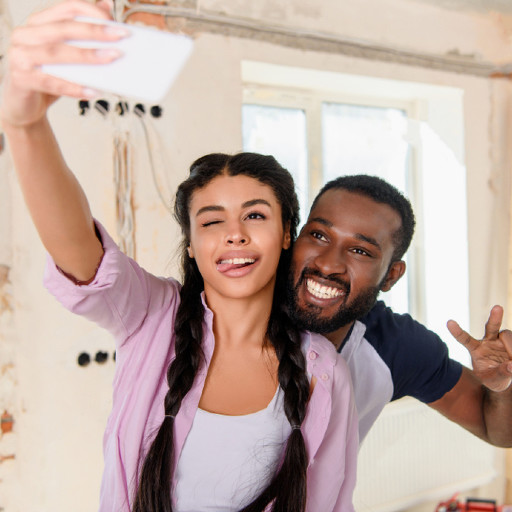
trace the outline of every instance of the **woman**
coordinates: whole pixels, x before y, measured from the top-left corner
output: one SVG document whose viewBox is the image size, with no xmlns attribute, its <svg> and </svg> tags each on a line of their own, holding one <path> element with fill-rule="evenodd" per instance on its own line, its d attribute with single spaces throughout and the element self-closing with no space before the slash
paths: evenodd
<svg viewBox="0 0 512 512">
<path fill-rule="evenodd" d="M 45 277 L 48 288 L 69 309 L 106 327 L 116 338 L 117 356 L 113 408 L 107 424 L 104 446 L 105 464 L 99 511 L 169 512 L 234 511 L 350 511 L 355 477 L 357 427 L 347 370 L 332 346 L 323 337 L 297 333 L 282 305 L 290 252 L 299 216 L 292 178 L 272 157 L 251 154 L 206 156 L 193 163 L 189 178 L 178 187 L 174 213 L 183 231 L 183 286 L 174 280 L 154 277 L 120 252 L 102 226 L 94 221 L 82 189 L 64 161 L 46 117 L 47 108 L 60 95 L 83 97 L 88 90 L 41 74 L 37 66 L 51 62 L 105 62 L 114 57 L 65 45 L 67 38 L 113 40 L 120 36 L 97 25 L 75 22 L 76 15 L 109 18 L 107 3 L 95 5 L 79 0 L 67 1 L 37 15 L 13 34 L 0 114 L 24 195 L 38 232 L 51 257 Z"/>
</svg>

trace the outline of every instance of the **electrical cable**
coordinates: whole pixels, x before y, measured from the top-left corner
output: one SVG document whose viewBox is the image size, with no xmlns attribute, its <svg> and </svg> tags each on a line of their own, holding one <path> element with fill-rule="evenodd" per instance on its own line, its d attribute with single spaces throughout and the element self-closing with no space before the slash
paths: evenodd
<svg viewBox="0 0 512 512">
<path fill-rule="evenodd" d="M 137 114 L 137 116 L 140 121 L 144 136 L 145 142 L 153 183 L 159 198 L 162 204 L 167 211 L 172 214 L 171 201 L 171 192 L 167 192 L 169 199 L 165 199 L 165 194 L 162 190 L 163 187 L 160 185 L 158 177 L 155 163 L 151 146 L 151 138 L 156 139 L 159 146 L 162 146 L 160 139 L 157 135 L 156 130 L 151 130 L 153 133 L 153 137 L 150 136 L 148 124 L 149 124 L 146 118 L 142 114 Z M 164 151 L 158 151 L 158 154 L 163 155 Z M 170 189 L 170 188 L 167 182 L 167 188 Z"/>
</svg>

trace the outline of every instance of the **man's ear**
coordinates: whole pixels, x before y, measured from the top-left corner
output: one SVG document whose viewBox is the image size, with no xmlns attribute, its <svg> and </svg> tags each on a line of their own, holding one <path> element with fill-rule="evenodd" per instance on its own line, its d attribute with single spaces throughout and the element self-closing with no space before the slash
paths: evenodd
<svg viewBox="0 0 512 512">
<path fill-rule="evenodd" d="M 380 290 L 385 292 L 390 290 L 396 283 L 404 274 L 406 269 L 406 265 L 405 261 L 401 260 L 392 263 L 382 284 Z"/>
</svg>

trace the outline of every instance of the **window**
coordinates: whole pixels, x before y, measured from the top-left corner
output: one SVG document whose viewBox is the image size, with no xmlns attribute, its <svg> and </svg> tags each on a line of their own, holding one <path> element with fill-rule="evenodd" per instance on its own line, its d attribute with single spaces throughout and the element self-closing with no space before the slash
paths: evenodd
<svg viewBox="0 0 512 512">
<path fill-rule="evenodd" d="M 447 318 L 454 318 L 463 326 L 468 324 L 467 242 L 465 182 L 465 170 L 463 164 L 463 127 L 462 93 L 457 89 L 286 67 L 245 61 L 241 69 L 244 82 L 244 103 L 242 109 L 244 150 L 272 154 L 294 175 L 301 204 L 301 219 L 305 219 L 312 200 L 323 184 L 341 174 L 370 174 L 380 176 L 393 184 L 411 199 L 417 219 L 417 228 L 413 243 L 406 257 L 408 269 L 405 278 L 382 297 L 396 312 L 408 312 L 443 337 L 450 347 L 451 356 L 465 363 L 469 361 L 464 349 L 453 341 L 445 326 Z M 456 218 L 447 219 L 443 212 L 448 203 Z"/>
<path fill-rule="evenodd" d="M 305 112 L 300 109 L 254 105 L 243 105 L 243 144 L 244 150 L 267 154 L 275 156 L 282 166 L 288 169 L 293 175 L 301 208 L 301 220 L 307 215 L 308 194 L 307 137 Z"/>
</svg>

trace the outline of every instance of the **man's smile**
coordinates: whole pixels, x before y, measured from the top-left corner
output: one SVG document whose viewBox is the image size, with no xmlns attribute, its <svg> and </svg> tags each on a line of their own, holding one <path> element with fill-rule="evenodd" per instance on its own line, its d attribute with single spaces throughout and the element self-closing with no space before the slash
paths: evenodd
<svg viewBox="0 0 512 512">
<path fill-rule="evenodd" d="M 304 300 L 307 304 L 325 307 L 332 303 L 337 303 L 341 300 L 345 301 L 348 297 L 350 290 L 350 284 L 333 276 L 327 276 L 321 273 L 317 269 L 304 268 L 298 281 L 296 287 L 296 293 L 299 293 L 299 289 L 302 288 L 301 294 Z"/>
<path fill-rule="evenodd" d="M 305 281 L 308 292 L 315 297 L 321 299 L 330 299 L 339 297 L 346 294 L 345 292 L 339 288 L 330 286 L 323 285 L 317 281 L 311 278 L 305 279 Z"/>
</svg>

